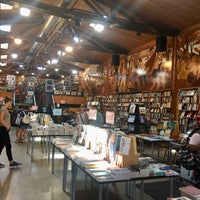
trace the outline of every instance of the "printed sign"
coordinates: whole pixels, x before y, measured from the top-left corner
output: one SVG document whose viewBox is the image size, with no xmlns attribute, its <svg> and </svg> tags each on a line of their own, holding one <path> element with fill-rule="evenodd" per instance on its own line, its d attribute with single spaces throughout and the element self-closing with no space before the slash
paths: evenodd
<svg viewBox="0 0 200 200">
<path fill-rule="evenodd" d="M 106 122 L 107 124 L 111 124 L 114 125 L 114 112 L 106 111 Z"/>
<path fill-rule="evenodd" d="M 97 116 L 97 110 L 89 110 L 89 120 L 96 120 Z"/>
</svg>

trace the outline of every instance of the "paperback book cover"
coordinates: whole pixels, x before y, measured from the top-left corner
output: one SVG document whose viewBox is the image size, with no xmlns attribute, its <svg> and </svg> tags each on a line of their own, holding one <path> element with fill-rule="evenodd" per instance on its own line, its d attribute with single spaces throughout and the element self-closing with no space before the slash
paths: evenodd
<svg viewBox="0 0 200 200">
<path fill-rule="evenodd" d="M 130 146 L 131 140 L 131 138 L 123 136 L 122 136 L 120 144 L 120 147 L 119 152 L 124 155 L 128 155 L 129 153 Z"/>
</svg>

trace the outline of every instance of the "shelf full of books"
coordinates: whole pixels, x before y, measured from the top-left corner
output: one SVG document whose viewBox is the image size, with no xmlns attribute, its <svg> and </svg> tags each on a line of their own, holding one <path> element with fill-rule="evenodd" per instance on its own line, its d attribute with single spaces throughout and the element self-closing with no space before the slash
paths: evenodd
<svg viewBox="0 0 200 200">
<path fill-rule="evenodd" d="M 166 91 L 144 92 L 136 93 L 113 95 L 108 95 L 98 96 L 94 97 L 94 100 L 100 102 L 102 112 L 104 113 L 107 111 L 114 111 L 115 113 L 115 117 L 119 119 L 120 121 L 120 126 L 124 129 L 128 128 L 128 118 L 129 114 L 128 112 L 128 108 L 131 103 L 133 103 L 144 106 L 146 110 L 146 117 L 151 125 L 151 129 L 154 133 L 156 132 L 157 124 L 161 121 L 171 121 L 172 117 L 171 110 L 171 89 Z"/>
<path fill-rule="evenodd" d="M 179 102 L 178 106 L 179 114 L 179 129 L 180 133 L 185 133 L 189 130 L 194 128 L 197 124 L 197 119 L 199 107 L 199 88 L 193 88 L 191 89 L 183 89 L 179 91 Z"/>
</svg>

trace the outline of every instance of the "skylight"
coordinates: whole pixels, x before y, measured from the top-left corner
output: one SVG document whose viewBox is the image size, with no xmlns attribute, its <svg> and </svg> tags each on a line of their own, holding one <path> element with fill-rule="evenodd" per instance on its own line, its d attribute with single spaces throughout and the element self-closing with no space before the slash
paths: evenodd
<svg viewBox="0 0 200 200">
<path fill-rule="evenodd" d="M 14 7 L 7 4 L 0 3 L 0 10 L 12 10 L 13 8 Z"/>
<path fill-rule="evenodd" d="M 0 25 L 0 31 L 10 32 L 11 30 L 11 25 Z"/>
<path fill-rule="evenodd" d="M 1 55 L 1 59 L 7 59 L 8 57 L 8 55 Z"/>
<path fill-rule="evenodd" d="M 8 49 L 8 43 L 2 43 L 1 45 L 0 43 L 0 48 L 3 49 Z"/>
<path fill-rule="evenodd" d="M 2 62 L 0 62 L 0 66 L 6 66 L 6 63 Z"/>
</svg>

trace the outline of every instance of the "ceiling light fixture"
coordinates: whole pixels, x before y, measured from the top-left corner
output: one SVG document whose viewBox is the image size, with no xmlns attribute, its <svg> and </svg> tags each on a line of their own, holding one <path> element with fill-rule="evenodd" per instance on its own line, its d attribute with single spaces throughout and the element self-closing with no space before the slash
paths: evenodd
<svg viewBox="0 0 200 200">
<path fill-rule="evenodd" d="M 98 32 L 102 32 L 104 29 L 104 25 L 102 24 L 97 24 L 91 23 L 90 26 L 94 28 L 94 30 Z"/>
<path fill-rule="evenodd" d="M 10 56 L 14 59 L 15 59 L 19 56 L 15 53 L 14 53 Z"/>
<path fill-rule="evenodd" d="M 21 9 L 20 7 L 20 14 L 23 16 L 28 17 L 30 14 L 30 9 L 22 7 Z"/>
<path fill-rule="evenodd" d="M 48 59 L 47 64 L 51 65 L 49 64 L 57 64 L 58 63 L 58 59 L 51 59 L 53 60 L 49 60 Z"/>
<path fill-rule="evenodd" d="M 43 71 L 47 69 L 44 67 L 37 67 L 37 69 Z"/>
<path fill-rule="evenodd" d="M 77 43 L 81 42 L 80 41 L 79 37 L 78 36 L 74 36 L 73 40 Z"/>
<path fill-rule="evenodd" d="M 8 57 L 8 55 L 1 55 L 1 59 L 7 59 Z"/>
<path fill-rule="evenodd" d="M 72 52 L 73 50 L 74 49 L 70 46 L 68 46 L 65 48 L 66 52 Z"/>
<path fill-rule="evenodd" d="M 22 43 L 22 40 L 18 38 L 15 38 L 14 40 L 15 44 L 17 44 L 18 45 Z"/>
<path fill-rule="evenodd" d="M 64 56 L 65 54 L 65 52 L 60 50 L 56 53 L 60 56 Z"/>
<path fill-rule="evenodd" d="M 77 74 L 78 71 L 76 70 L 72 70 L 72 74 Z"/>
</svg>

